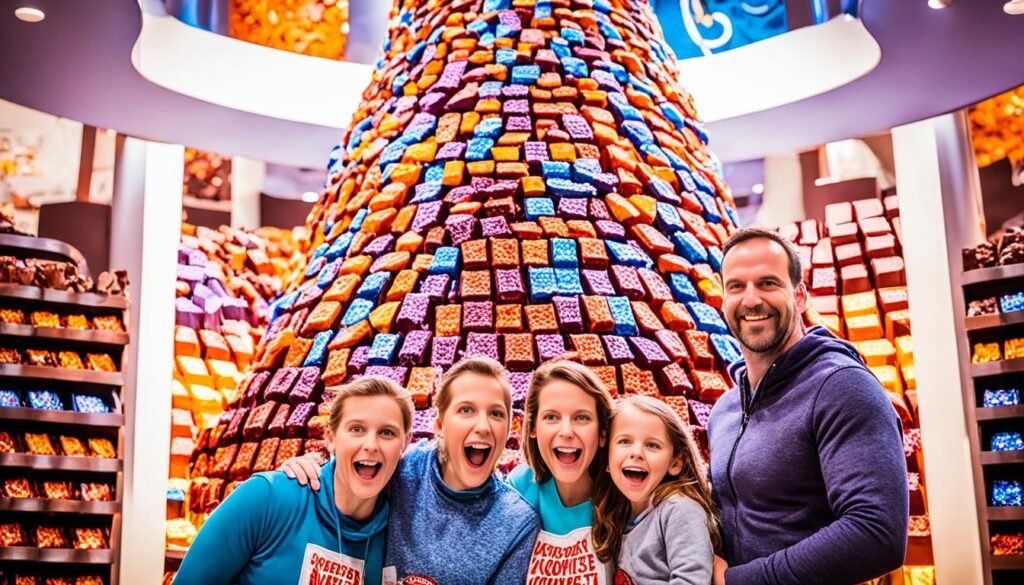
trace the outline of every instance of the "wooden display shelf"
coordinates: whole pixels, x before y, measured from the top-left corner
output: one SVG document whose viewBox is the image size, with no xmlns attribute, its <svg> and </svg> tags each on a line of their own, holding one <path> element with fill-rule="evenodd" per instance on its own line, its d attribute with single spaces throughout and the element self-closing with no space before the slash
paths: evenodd
<svg viewBox="0 0 1024 585">
<path fill-rule="evenodd" d="M 993 555 L 991 557 L 991 568 L 994 570 L 1024 570 L 1024 555 Z"/>
<path fill-rule="evenodd" d="M 932 545 L 932 541 L 930 536 L 909 536 L 907 550 L 904 565 L 934 565 L 934 560 Z"/>
<path fill-rule="evenodd" d="M 1024 310 L 1005 313 L 999 313 L 965 318 L 965 331 L 973 331 L 1003 327 L 1007 326 L 1024 324 Z"/>
<path fill-rule="evenodd" d="M 982 466 L 996 465 L 1017 464 L 1024 463 L 1024 450 L 1016 451 L 983 451 L 979 453 L 980 462 Z"/>
<path fill-rule="evenodd" d="M 0 498 L 0 511 L 38 512 L 45 513 L 60 513 L 106 515 L 117 514 L 120 510 L 122 504 L 118 501 L 93 501 L 71 500 L 54 500 L 35 498 Z"/>
<path fill-rule="evenodd" d="M 989 521 L 1020 521 L 1024 520 L 1024 506 L 988 506 L 986 516 Z"/>
<path fill-rule="evenodd" d="M 970 373 L 973 378 L 993 376 L 1002 374 L 1024 372 L 1024 358 L 1018 358 L 1010 360 L 1000 360 L 982 363 L 974 363 L 970 364 Z"/>
<path fill-rule="evenodd" d="M 988 408 L 982 407 L 976 408 L 975 418 L 979 421 L 985 421 L 1024 417 L 1024 405 L 1014 405 L 1016 406 L 993 407 Z"/>
<path fill-rule="evenodd" d="M 0 234 L 0 255 L 8 255 L 20 258 L 35 258 L 61 261 L 75 264 L 80 274 L 86 277 L 90 277 L 85 258 L 78 249 L 63 241 L 47 238 L 14 234 Z"/>
<path fill-rule="evenodd" d="M 0 407 L 0 420 L 17 420 L 78 426 L 107 427 L 121 427 L 124 423 L 124 415 L 120 413 L 84 413 L 72 411 L 62 411 L 17 407 Z"/>
<path fill-rule="evenodd" d="M 1024 277 L 1024 263 L 1018 263 L 1009 265 L 978 269 L 964 272 L 961 277 L 961 284 L 966 287 L 978 284 Z"/>
<path fill-rule="evenodd" d="M 170 549 L 165 549 L 165 559 L 167 560 L 176 561 L 180 562 L 184 557 L 188 550 Z"/>
<path fill-rule="evenodd" d="M 9 467 L 48 470 L 92 472 L 114 473 L 122 470 L 122 463 L 120 459 L 85 457 L 38 455 L 22 453 L 0 453 L 0 467 Z"/>
<path fill-rule="evenodd" d="M 81 564 L 111 564 L 113 560 L 113 551 L 109 549 L 86 550 L 66 549 L 50 549 L 30 547 L 0 547 L 0 560 L 9 561 L 22 561 L 66 564 L 70 563 Z"/>
<path fill-rule="evenodd" d="M 123 386 L 124 378 L 121 372 L 103 372 L 94 370 L 25 365 L 17 364 L 0 364 L 0 377 L 7 377 L 28 378 L 92 384 L 111 386 Z"/>
<path fill-rule="evenodd" d="M 37 327 L 25 324 L 0 323 L 0 336 L 10 336 L 39 338 L 99 345 L 116 346 L 124 346 L 129 343 L 128 333 L 103 330 L 44 327 Z"/>
<path fill-rule="evenodd" d="M 123 310 L 127 308 L 127 302 L 124 296 L 98 294 L 94 293 L 74 293 L 53 289 L 45 289 L 34 286 L 22 285 L 11 283 L 0 283 L 0 298 L 5 298 L 66 305 L 72 307 L 78 307 L 85 306 L 99 308 Z"/>
</svg>

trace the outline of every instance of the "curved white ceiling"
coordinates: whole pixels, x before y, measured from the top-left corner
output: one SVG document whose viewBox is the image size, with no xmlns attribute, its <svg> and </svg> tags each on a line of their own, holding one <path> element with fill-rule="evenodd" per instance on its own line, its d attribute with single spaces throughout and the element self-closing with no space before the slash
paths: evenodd
<svg viewBox="0 0 1024 585">
<path fill-rule="evenodd" d="M 142 76 L 167 89 L 220 106 L 284 120 L 341 128 L 348 124 L 372 75 L 372 66 L 310 57 L 255 45 L 189 26 L 173 17 L 143 12 L 141 32 L 132 53 L 133 63 Z M 812 97 L 839 87 L 868 73 L 881 61 L 881 48 L 859 20 L 843 15 L 823 25 L 803 28 L 748 46 L 712 56 L 678 61 L 683 84 L 694 97 L 703 120 L 710 122 L 751 114 Z"/>
</svg>

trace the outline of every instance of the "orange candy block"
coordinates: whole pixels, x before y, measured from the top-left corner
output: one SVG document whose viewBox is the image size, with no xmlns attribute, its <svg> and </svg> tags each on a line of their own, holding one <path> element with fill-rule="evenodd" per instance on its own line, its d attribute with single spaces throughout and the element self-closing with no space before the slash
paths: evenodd
<svg viewBox="0 0 1024 585">
<path fill-rule="evenodd" d="M 423 254 L 421 253 L 416 256 L 413 262 L 412 269 L 421 274 L 427 273 L 433 260 L 433 254 Z"/>
<path fill-rule="evenodd" d="M 533 335 L 529 333 L 508 333 L 504 334 L 505 358 L 505 366 L 510 369 L 523 370 L 528 370 L 536 367 L 536 357 L 534 347 Z"/>
<path fill-rule="evenodd" d="M 369 315 L 369 320 L 372 327 L 376 330 L 382 333 L 389 333 L 402 303 L 396 301 L 385 303 L 375 308 Z"/>
<path fill-rule="evenodd" d="M 518 240 L 507 238 L 493 238 L 490 241 L 492 263 L 495 268 L 513 268 L 518 267 L 520 263 L 519 244 Z"/>
<path fill-rule="evenodd" d="M 722 289 L 717 282 L 705 279 L 699 282 L 697 287 L 701 292 L 705 303 L 721 311 L 723 307 L 724 298 Z"/>
<path fill-rule="evenodd" d="M 377 235 L 387 232 L 390 228 L 392 222 L 397 215 L 397 211 L 391 208 L 373 212 L 366 216 L 360 229 L 364 232 Z"/>
<path fill-rule="evenodd" d="M 674 250 L 674 246 L 670 240 L 660 231 L 655 227 L 646 223 L 632 225 L 630 231 L 638 242 L 649 255 L 656 256 L 670 253 Z"/>
<path fill-rule="evenodd" d="M 313 340 L 302 337 L 298 337 L 289 348 L 284 361 L 284 367 L 300 367 L 305 358 L 312 345 Z"/>
<path fill-rule="evenodd" d="M 627 392 L 644 395 L 657 397 L 659 396 L 658 387 L 653 372 L 640 369 L 638 366 L 631 362 L 627 362 L 620 366 L 623 387 Z"/>
<path fill-rule="evenodd" d="M 538 217 L 538 223 L 543 231 L 544 235 L 550 238 L 556 237 L 569 238 L 569 231 L 564 221 L 558 217 Z"/>
<path fill-rule="evenodd" d="M 461 244 L 462 263 L 465 269 L 472 270 L 485 269 L 489 267 L 489 260 L 487 252 L 487 240 L 478 239 L 480 240 L 471 240 Z"/>
<path fill-rule="evenodd" d="M 485 300 L 491 297 L 491 282 L 489 270 L 463 270 L 460 285 L 460 296 L 464 299 Z"/>
<path fill-rule="evenodd" d="M 407 267 L 411 260 L 411 254 L 406 251 L 391 252 L 382 256 L 375 261 L 373 265 L 373 272 L 379 272 L 383 271 L 390 272 L 397 272 Z"/>
<path fill-rule="evenodd" d="M 260 364 L 261 368 L 269 369 L 275 366 L 281 357 L 288 349 L 295 340 L 295 334 L 291 327 L 280 332 L 265 348 Z"/>
<path fill-rule="evenodd" d="M 631 301 L 631 306 L 638 326 L 643 336 L 652 335 L 654 331 L 663 330 L 665 327 L 657 316 L 645 301 Z"/>
<path fill-rule="evenodd" d="M 546 192 L 546 187 L 542 177 L 536 176 L 527 176 L 521 178 L 520 181 L 524 196 L 531 197 L 543 196 Z"/>
<path fill-rule="evenodd" d="M 590 370 L 595 373 L 605 387 L 613 397 L 617 396 L 621 393 L 619 389 L 617 367 L 609 365 L 607 366 L 589 366 Z"/>
<path fill-rule="evenodd" d="M 519 148 L 515 146 L 497 146 L 491 148 L 491 153 L 494 160 L 498 162 L 516 162 L 520 160 L 520 155 Z"/>
<path fill-rule="evenodd" d="M 853 342 L 864 341 L 883 337 L 882 324 L 876 312 L 872 314 L 855 316 L 846 319 L 846 327 L 849 341 Z"/>
<path fill-rule="evenodd" d="M 548 240 L 524 240 L 522 243 L 522 248 L 523 264 L 528 267 L 531 266 L 546 266 L 550 265 L 549 246 Z"/>
<path fill-rule="evenodd" d="M 607 205 L 614 218 L 620 223 L 626 224 L 630 224 L 640 219 L 641 215 L 638 209 L 629 201 L 621 195 L 617 193 L 609 193 L 605 199 Z"/>
<path fill-rule="evenodd" d="M 595 333 L 609 333 L 613 331 L 615 323 L 606 300 L 604 296 L 582 296 L 583 304 L 584 316 L 587 322 L 589 330 Z"/>
<path fill-rule="evenodd" d="M 401 301 L 405 296 L 413 291 L 419 279 L 419 273 L 414 270 L 408 269 L 400 271 L 386 294 L 385 301 Z"/>
<path fill-rule="evenodd" d="M 414 219 L 417 207 L 416 205 L 407 205 L 400 210 L 392 223 L 390 230 L 392 234 L 403 234 L 407 232 L 412 221 Z M 400 252 L 401 250 L 395 250 Z"/>
<path fill-rule="evenodd" d="M 438 336 L 454 336 L 459 334 L 461 327 L 461 304 L 452 304 L 450 305 L 440 305 L 435 308 L 435 334 Z"/>
<path fill-rule="evenodd" d="M 436 391 L 440 376 L 439 368 L 433 367 L 415 367 L 411 369 L 409 379 L 407 383 L 407 388 L 412 395 L 415 407 L 420 410 L 428 408 Z"/>
<path fill-rule="evenodd" d="M 661 315 L 665 322 L 672 331 L 681 332 L 695 328 L 695 324 L 689 312 L 683 304 L 673 301 L 668 301 L 663 304 L 660 310 Z"/>
<path fill-rule="evenodd" d="M 414 232 L 406 232 L 399 237 L 396 241 L 396 251 L 407 251 L 413 254 L 417 253 L 420 249 L 423 243 L 424 239 L 422 236 Z"/>
<path fill-rule="evenodd" d="M 348 327 L 338 333 L 328 345 L 329 349 L 344 348 L 350 348 L 359 345 L 363 340 L 372 337 L 373 331 L 369 320 L 363 320 Z"/>
<path fill-rule="evenodd" d="M 526 305 L 525 309 L 527 325 L 528 330 L 533 334 L 554 333 L 558 333 L 558 324 L 553 304 L 544 304 L 542 305 Z"/>
<path fill-rule="evenodd" d="M 175 330 L 174 345 L 174 355 L 180 356 L 202 357 L 198 336 L 195 330 L 189 327 L 181 326 L 176 326 Z"/>
<path fill-rule="evenodd" d="M 541 238 L 544 233 L 543 231 L 537 223 L 528 221 L 511 223 L 509 227 L 512 230 L 516 237 L 522 240 L 535 240 Z"/>
<path fill-rule="evenodd" d="M 340 316 L 341 310 L 341 303 L 334 301 L 321 301 L 306 319 L 301 332 L 304 335 L 311 335 L 331 328 L 335 321 Z"/>
<path fill-rule="evenodd" d="M 241 337 L 233 335 L 224 335 L 232 354 L 235 362 L 239 369 L 241 370 L 247 367 L 251 361 L 254 353 L 253 339 L 249 336 Z"/>
<path fill-rule="evenodd" d="M 653 224 L 657 215 L 657 200 L 651 196 L 643 195 L 633 195 L 627 200 L 638 210 L 640 220 L 647 224 Z"/>
<path fill-rule="evenodd" d="M 592 334 L 571 334 L 570 340 L 577 353 L 578 358 L 584 365 L 604 365 L 608 362 L 599 336 Z"/>
<path fill-rule="evenodd" d="M 603 241 L 595 238 L 580 238 L 579 241 L 581 259 L 584 268 L 589 268 L 602 269 L 607 267 L 609 263 L 609 259 L 607 255 L 607 249 Z"/>
<path fill-rule="evenodd" d="M 688 274 L 692 273 L 693 266 L 686 259 L 674 254 L 663 254 L 657 259 L 658 271 L 663 273 L 678 272 Z"/>
<path fill-rule="evenodd" d="M 347 275 L 352 274 L 360 276 L 366 274 L 372 264 L 372 258 L 367 255 L 359 255 L 347 259 L 344 261 L 339 269 L 339 275 Z"/>
<path fill-rule="evenodd" d="M 330 301 L 347 302 L 351 299 L 361 282 L 360 278 L 352 273 L 338 276 L 326 292 L 322 298 L 323 301 Z"/>
<path fill-rule="evenodd" d="M 465 173 L 465 163 L 462 161 L 449 161 L 445 163 L 442 181 L 442 185 L 454 187 L 462 184 Z"/>
<path fill-rule="evenodd" d="M 574 239 L 581 238 L 596 238 L 597 236 L 596 230 L 591 222 L 587 220 L 568 220 L 566 224 L 569 230 L 570 237 Z"/>
<path fill-rule="evenodd" d="M 326 386 L 333 386 L 342 384 L 347 376 L 347 364 L 351 354 L 351 349 L 345 348 L 332 350 L 329 353 L 326 367 L 321 378 Z"/>
<path fill-rule="evenodd" d="M 522 306 L 514 304 L 498 304 L 496 308 L 495 328 L 498 333 L 517 333 L 523 331 L 523 327 Z"/>
</svg>

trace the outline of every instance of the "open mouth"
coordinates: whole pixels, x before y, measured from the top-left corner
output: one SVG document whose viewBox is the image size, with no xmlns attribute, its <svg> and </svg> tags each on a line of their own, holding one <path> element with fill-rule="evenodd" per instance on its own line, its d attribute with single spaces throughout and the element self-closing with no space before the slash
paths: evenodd
<svg viewBox="0 0 1024 585">
<path fill-rule="evenodd" d="M 555 447 L 554 452 L 555 456 L 559 462 L 565 465 L 571 465 L 576 463 L 582 455 L 582 449 L 559 447 Z"/>
<path fill-rule="evenodd" d="M 745 315 L 740 318 L 742 321 L 751 322 L 761 322 L 769 320 L 773 316 L 768 314 L 752 314 L 750 315 Z"/>
<path fill-rule="evenodd" d="M 623 474 L 626 479 L 634 483 L 641 483 L 648 477 L 649 473 L 648 471 L 635 467 L 623 468 Z"/>
<path fill-rule="evenodd" d="M 492 448 L 488 446 L 476 445 L 471 445 L 464 448 L 465 455 L 468 462 L 472 467 L 479 468 L 483 466 L 491 454 Z"/>
<path fill-rule="evenodd" d="M 363 479 L 370 480 L 374 479 L 379 472 L 382 466 L 380 462 L 355 462 L 354 467 L 357 474 Z"/>
</svg>

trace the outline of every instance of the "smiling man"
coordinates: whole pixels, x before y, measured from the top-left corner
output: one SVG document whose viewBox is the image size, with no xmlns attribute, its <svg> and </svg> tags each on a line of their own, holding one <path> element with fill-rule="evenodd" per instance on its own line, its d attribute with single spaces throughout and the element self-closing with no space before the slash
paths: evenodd
<svg viewBox="0 0 1024 585">
<path fill-rule="evenodd" d="M 717 402 L 710 417 L 711 474 L 715 500 L 721 508 L 725 562 L 716 566 L 715 585 L 778 584 L 854 584 L 878 577 L 899 567 L 905 556 L 908 520 L 908 491 L 900 423 L 884 391 L 852 346 L 819 327 L 804 330 L 801 318 L 808 296 L 797 251 L 776 233 L 759 229 L 740 230 L 725 244 L 723 265 L 724 311 L 730 330 L 739 341 L 744 358 L 729 369 L 737 385 Z"/>
</svg>

